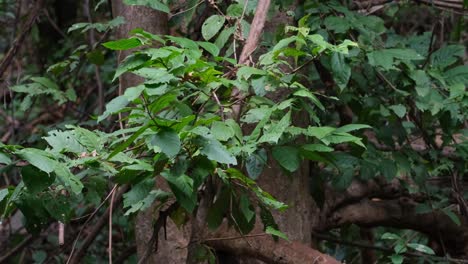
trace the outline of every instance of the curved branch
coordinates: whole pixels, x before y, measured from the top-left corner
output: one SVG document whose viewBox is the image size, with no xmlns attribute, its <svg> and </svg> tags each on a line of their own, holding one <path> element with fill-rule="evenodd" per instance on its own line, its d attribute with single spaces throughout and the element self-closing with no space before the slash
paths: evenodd
<svg viewBox="0 0 468 264">
<path fill-rule="evenodd" d="M 298 242 L 289 242 L 281 239 L 275 242 L 270 235 L 260 236 L 240 236 L 232 229 L 228 229 L 226 225 L 215 232 L 219 235 L 213 234 L 213 237 L 222 237 L 219 239 L 206 239 L 204 243 L 213 248 L 219 251 L 223 251 L 231 253 L 233 255 L 238 255 L 247 256 L 261 260 L 267 263 L 283 264 L 296 263 L 333 264 L 341 263 L 330 256 L 320 252 L 310 247 Z M 228 236 L 233 236 L 229 239 L 223 239 Z"/>
<path fill-rule="evenodd" d="M 343 207 L 335 211 L 328 220 L 328 229 L 350 224 L 355 224 L 366 227 L 383 226 L 406 229 L 410 229 L 424 233 L 436 241 L 441 241 L 452 256 L 463 257 L 468 255 L 468 227 L 465 222 L 458 226 L 448 215 L 441 211 L 435 211 L 424 213 L 417 213 L 415 209 L 415 203 L 409 199 L 405 198 L 395 200 L 364 200 L 360 202 Z"/>
<path fill-rule="evenodd" d="M 4 57 L 0 64 L 0 80 L 8 67 L 12 59 L 16 54 L 24 40 L 24 39 L 33 26 L 36 19 L 39 15 L 44 3 L 44 0 L 37 0 L 34 7 L 29 16 L 24 29 L 20 34 L 15 40 L 12 46 L 8 51 Z"/>
</svg>

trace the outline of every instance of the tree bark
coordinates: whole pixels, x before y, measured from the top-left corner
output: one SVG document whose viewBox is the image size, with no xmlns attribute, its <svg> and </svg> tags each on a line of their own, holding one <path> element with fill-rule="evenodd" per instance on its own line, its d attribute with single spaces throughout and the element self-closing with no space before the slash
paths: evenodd
<svg viewBox="0 0 468 264">
<path fill-rule="evenodd" d="M 129 32 L 137 27 L 153 34 L 159 34 L 163 35 L 168 33 L 168 17 L 165 13 L 143 6 L 131 6 L 123 4 L 122 0 L 112 0 L 112 7 L 113 17 L 122 16 L 126 22 L 117 29 L 117 38 L 125 38 L 129 37 Z M 167 228 L 166 226 L 168 240 L 160 239 L 158 246 L 157 253 L 149 256 L 145 263 L 183 263 L 182 255 L 185 258 L 186 251 L 185 246 L 187 245 L 186 234 L 178 229 L 171 221 L 167 221 Z M 151 239 L 153 227 L 153 223 L 158 216 L 153 207 L 145 211 L 138 214 L 136 220 L 135 233 L 136 237 L 137 253 L 139 257 L 143 256 L 148 247 L 148 243 Z M 119 78 L 120 93 L 126 88 L 138 85 L 143 79 L 133 74 L 126 73 Z M 118 59 L 119 63 L 133 51 L 130 50 L 119 52 Z M 157 181 L 158 188 L 161 188 L 162 181 Z"/>
</svg>

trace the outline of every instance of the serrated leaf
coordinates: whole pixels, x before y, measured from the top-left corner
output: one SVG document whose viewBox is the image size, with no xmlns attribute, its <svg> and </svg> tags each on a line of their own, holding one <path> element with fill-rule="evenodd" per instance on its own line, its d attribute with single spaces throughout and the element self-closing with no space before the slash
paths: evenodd
<svg viewBox="0 0 468 264">
<path fill-rule="evenodd" d="M 63 151 L 77 153 L 81 153 L 87 151 L 77 140 L 74 131 L 62 131 L 54 130 L 49 132 L 47 137 L 43 137 L 48 143 L 52 148 L 52 152 L 59 153 Z"/>
<path fill-rule="evenodd" d="M 397 240 L 400 239 L 400 236 L 396 235 L 397 234 L 390 233 L 386 232 L 388 233 L 384 233 L 381 237 L 383 239 L 393 240 Z"/>
<path fill-rule="evenodd" d="M 225 17 L 220 15 L 213 15 L 210 17 L 203 23 L 202 28 L 202 35 L 205 40 L 209 40 L 216 35 L 219 31 L 224 25 L 225 21 Z"/>
</svg>

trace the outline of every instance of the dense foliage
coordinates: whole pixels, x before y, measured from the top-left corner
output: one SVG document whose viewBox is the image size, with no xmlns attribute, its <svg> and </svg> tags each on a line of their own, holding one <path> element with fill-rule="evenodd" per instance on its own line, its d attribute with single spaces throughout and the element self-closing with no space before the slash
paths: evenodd
<svg viewBox="0 0 468 264">
<path fill-rule="evenodd" d="M 287 13 L 298 22 L 266 34 L 250 65 L 238 65 L 237 58 L 242 41 L 248 36 L 257 1 L 215 5 L 220 11 L 206 17 L 200 29 L 193 29 L 192 17 L 210 4 L 188 1 L 193 8 L 172 18 L 174 24 L 183 21 L 182 36 L 159 36 L 136 27 L 128 38 L 78 45 L 70 39 L 79 39 L 91 32 L 101 33 L 104 40 L 112 29 L 126 22 L 120 17 L 97 23 L 75 23 L 68 29 L 67 38 L 48 59 L 44 70 L 29 69 L 23 74 L 18 72 L 19 83 L 8 86 L 11 102 L 3 106 L 13 119 L 25 123 L 39 118 L 53 106 L 54 111 L 76 110 L 61 121 L 43 126 L 33 125 L 0 145 L 0 173 L 9 179 L 0 191 L 0 213 L 4 222 L 20 210 L 28 233 L 38 234 L 56 221 L 72 225 L 79 219 L 98 212 L 118 186 L 130 187 L 123 196 L 123 212 L 113 220 L 131 240 L 133 230 L 130 224 L 135 214 L 150 207 L 156 202 L 158 207 L 177 206 L 169 217 L 179 225 L 184 225 L 197 210 L 202 194 L 214 186 L 218 188 L 206 221 L 207 226 L 214 231 L 226 219 L 240 234 L 248 234 L 260 220 L 266 232 L 278 239 L 288 239 L 275 222 L 272 211 L 287 211 L 289 206 L 263 190 L 255 181 L 273 161 L 292 177 L 309 160 L 315 169 L 310 176 L 311 194 L 320 209 L 324 207 L 327 186 L 344 191 L 355 180 L 395 181 L 404 186 L 407 196 L 418 194 L 421 198 L 416 208 L 417 213 L 441 211 L 459 226 L 463 223 L 466 194 L 459 185 L 467 171 L 468 148 L 466 136 L 468 66 L 464 65 L 465 47 L 455 42 L 436 43 L 433 31 L 400 33 L 391 28 L 399 23 L 388 19 L 405 11 L 406 5 L 387 8 L 380 17 L 360 14 L 335 1 L 308 1 Z M 382 227 L 375 231 L 380 244 L 393 247 L 395 252 L 378 255 L 382 261 L 402 262 L 406 251 L 419 251 L 428 255 L 435 254 L 425 234 Z M 99 102 L 86 100 L 84 86 L 92 84 L 94 69 L 100 70 L 103 85 L 110 88 L 104 92 L 109 101 L 101 114 L 98 109 Z M 324 242 L 322 249 L 338 259 L 351 259 L 358 253 L 354 247 L 339 248 Z M 141 77 L 141 84 L 124 90 L 116 84 L 131 73 Z M 352 239 L 358 233 L 354 225 L 345 225 L 330 234 Z M 159 1 L 131 1 L 126 4 L 143 4 L 168 13 L 171 7 Z M 133 51 L 117 68 L 113 67 L 116 58 L 124 49 Z M 276 1 L 270 16 L 289 6 L 282 1 Z M 191 30 L 199 30 L 200 38 L 192 39 L 183 36 Z M 98 1 L 95 13 L 104 15 L 105 1 Z M 46 255 L 34 253 L 33 257 L 39 262 L 45 261 Z M 95 262 L 103 250 L 95 247 Z M 10 116 L 1 115 L 1 122 L 7 124 Z M 38 245 L 36 253 L 46 249 Z"/>
</svg>

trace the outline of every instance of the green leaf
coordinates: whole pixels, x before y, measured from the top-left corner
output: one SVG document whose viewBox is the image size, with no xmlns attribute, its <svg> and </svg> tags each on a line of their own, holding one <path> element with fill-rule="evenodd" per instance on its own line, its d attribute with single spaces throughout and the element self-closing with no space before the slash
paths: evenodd
<svg viewBox="0 0 468 264">
<path fill-rule="evenodd" d="M 461 45 L 449 45 L 439 49 L 433 53 L 432 52 L 431 59 L 431 66 L 444 69 L 445 68 L 457 62 L 458 59 L 463 57 L 465 53 L 465 48 Z"/>
<path fill-rule="evenodd" d="M 303 97 L 309 98 L 320 110 L 324 111 L 325 109 L 325 107 L 323 105 L 313 93 L 308 90 L 304 89 L 301 89 L 293 93 L 293 95 Z"/>
<path fill-rule="evenodd" d="M 249 199 L 247 195 L 243 194 L 240 198 L 239 203 L 239 208 L 243 215 L 246 221 L 249 222 L 252 220 L 255 215 L 255 212 L 251 209 L 251 205 Z"/>
<path fill-rule="evenodd" d="M 371 126 L 363 124 L 349 124 L 345 125 L 336 129 L 335 132 L 339 133 L 340 132 L 349 132 L 362 129 L 368 128 L 372 128 Z"/>
<path fill-rule="evenodd" d="M 150 7 L 150 8 L 161 11 L 165 13 L 170 13 L 170 10 L 168 6 L 161 1 L 155 0 L 124 0 L 123 2 L 128 5 L 137 5 Z"/>
<path fill-rule="evenodd" d="M 127 98 L 128 101 L 133 101 L 140 96 L 143 91 L 144 91 L 145 87 L 144 85 L 138 85 L 138 86 L 126 88 L 123 96 Z"/>
<path fill-rule="evenodd" d="M 219 31 L 224 25 L 225 21 L 225 17 L 220 15 L 213 15 L 210 17 L 203 23 L 202 28 L 202 35 L 205 40 L 209 40 L 216 35 Z"/>
<path fill-rule="evenodd" d="M 196 143 L 200 146 L 200 153 L 206 156 L 208 159 L 213 160 L 220 163 L 227 164 L 237 165 L 237 161 L 235 157 L 218 141 L 214 139 L 211 139 L 199 138 Z"/>
<path fill-rule="evenodd" d="M 112 80 L 112 82 L 114 81 L 120 76 L 124 73 L 129 71 L 134 70 L 144 65 L 144 63 L 148 61 L 148 56 L 141 54 L 132 54 L 124 59 L 119 65 Z"/>
<path fill-rule="evenodd" d="M 42 191 L 48 187 L 55 181 L 55 177 L 52 175 L 37 169 L 36 167 L 29 165 L 21 168 L 21 172 L 22 178 L 26 186 L 31 193 L 34 194 Z"/>
<path fill-rule="evenodd" d="M 91 131 L 81 127 L 77 127 L 69 125 L 66 125 L 66 128 L 70 128 L 74 129 L 75 136 L 79 143 L 85 147 L 88 151 L 92 151 L 95 150 L 99 151 L 102 149 L 102 145 L 103 143 L 101 137 L 99 136 L 95 133 Z"/>
<path fill-rule="evenodd" d="M 123 96 L 119 96 L 113 99 L 106 105 L 106 109 L 103 114 L 99 116 L 97 122 L 100 122 L 105 119 L 110 115 L 120 111 L 130 103 L 130 102 L 126 97 L 122 95 Z"/>
<path fill-rule="evenodd" d="M 1 152 L 0 153 L 0 164 L 4 164 L 7 165 L 11 163 L 11 159 L 5 154 Z"/>
<path fill-rule="evenodd" d="M 181 206 L 191 213 L 195 208 L 197 204 L 197 193 L 193 189 L 193 179 L 186 175 L 182 175 L 177 177 L 174 177 L 165 172 L 161 174 L 167 181 L 177 200 Z"/>
<path fill-rule="evenodd" d="M 216 121 L 212 123 L 211 128 L 211 134 L 218 140 L 222 141 L 226 141 L 230 139 L 234 136 L 234 132 L 232 128 L 225 123 L 223 122 Z"/>
<path fill-rule="evenodd" d="M 443 73 L 444 77 L 445 78 L 448 85 L 454 85 L 458 83 L 461 83 L 465 85 L 468 85 L 468 65 L 462 65 L 450 69 Z"/>
<path fill-rule="evenodd" d="M 442 211 L 456 224 L 459 226 L 461 225 L 461 222 L 458 216 L 453 212 L 449 209 L 448 208 L 444 208 Z"/>
<path fill-rule="evenodd" d="M 322 127 L 312 127 L 312 126 L 307 128 L 307 136 L 312 136 L 318 138 L 316 139 L 321 139 L 325 137 L 330 134 L 336 130 L 336 128 L 324 126 Z"/>
<path fill-rule="evenodd" d="M 391 160 L 387 159 L 383 159 L 380 164 L 380 170 L 383 176 L 389 181 L 396 177 L 397 171 L 398 171 L 395 163 Z"/>
<path fill-rule="evenodd" d="M 247 66 L 243 66 L 239 68 L 237 72 L 237 78 L 241 79 L 242 80 L 247 80 L 253 75 L 265 75 L 267 71 Z"/>
<path fill-rule="evenodd" d="M 146 83 L 156 84 L 161 83 L 168 83 L 172 80 L 177 79 L 174 75 L 169 73 L 166 69 L 158 68 L 152 68 L 144 67 L 146 68 L 142 68 L 132 71 L 133 73 L 138 75 L 148 80 Z"/>
<path fill-rule="evenodd" d="M 1 189 L 0 192 L 0 202 L 1 202 L 7 197 L 9 193 L 9 189 L 7 188 L 3 189 Z"/>
<path fill-rule="evenodd" d="M 259 142 L 260 143 L 266 142 L 271 143 L 278 143 L 278 141 L 283 134 L 286 129 L 290 124 L 291 120 L 291 112 L 288 112 L 287 114 L 283 116 L 281 120 L 278 123 L 272 124 L 270 128 L 266 129 L 264 129 L 264 134 L 260 137 Z"/>
<path fill-rule="evenodd" d="M 295 171 L 299 168 L 301 161 L 299 154 L 299 150 L 295 147 L 289 146 L 281 146 L 277 147 L 274 147 L 272 153 L 273 156 L 283 168 L 290 172 L 294 172 Z"/>
<path fill-rule="evenodd" d="M 303 149 L 307 151 L 316 152 L 330 152 L 334 151 L 334 149 L 325 145 L 319 144 L 305 144 L 307 145 L 303 145 L 302 148 Z"/>
<path fill-rule="evenodd" d="M 416 250 L 420 252 L 422 252 L 426 254 L 435 255 L 435 252 L 429 247 L 425 245 L 416 243 L 408 243 L 407 246 Z"/>
<path fill-rule="evenodd" d="M 404 259 L 404 256 L 395 254 L 393 255 L 391 255 L 390 258 L 392 262 L 392 264 L 402 264 Z"/>
<path fill-rule="evenodd" d="M 278 237 L 279 237 L 285 240 L 289 241 L 288 237 L 283 233 L 272 226 L 267 226 L 265 230 L 265 233 Z"/>
<path fill-rule="evenodd" d="M 346 87 L 351 75 L 351 68 L 345 61 L 345 56 L 344 54 L 335 52 L 332 56 L 331 61 L 331 68 L 333 73 L 333 77 L 336 83 L 339 87 L 341 91 Z"/>
<path fill-rule="evenodd" d="M 393 105 L 388 107 L 400 118 L 403 118 L 405 116 L 406 112 L 406 107 L 403 105 L 399 104 L 397 105 Z"/>
<path fill-rule="evenodd" d="M 324 25 L 330 30 L 334 31 L 336 33 L 346 33 L 351 27 L 350 21 L 343 17 L 331 16 L 327 16 L 324 21 Z"/>
<path fill-rule="evenodd" d="M 213 204 L 209 209 L 207 217 L 207 224 L 209 229 L 214 230 L 218 228 L 222 223 L 222 221 L 226 214 L 229 209 L 229 206 L 226 206 L 229 204 L 231 192 L 227 188 L 223 188 L 220 193 L 216 200 Z"/>
<path fill-rule="evenodd" d="M 267 162 L 267 155 L 266 151 L 263 148 L 256 151 L 247 157 L 245 165 L 246 166 L 246 170 L 250 178 L 254 179 L 255 180 L 260 176 L 263 171 L 264 167 Z"/>
<path fill-rule="evenodd" d="M 198 42 L 198 43 L 201 47 L 207 51 L 212 55 L 215 57 L 217 57 L 218 56 L 220 51 L 218 47 L 214 44 L 209 42 Z"/>
<path fill-rule="evenodd" d="M 77 140 L 74 131 L 62 131 L 54 130 L 49 132 L 47 137 L 43 137 L 48 143 L 52 148 L 52 152 L 59 153 L 63 151 L 67 152 L 80 153 L 87 151 Z"/>
<path fill-rule="evenodd" d="M 54 195 L 50 193 L 46 193 L 45 195 L 41 196 L 41 200 L 44 207 L 50 215 L 55 219 L 63 223 L 68 223 L 74 211 L 72 205 L 71 207 L 70 198 L 64 195 Z"/>
<path fill-rule="evenodd" d="M 181 142 L 179 136 L 174 130 L 167 128 L 161 128 L 156 134 L 151 137 L 151 144 L 158 146 L 161 150 L 164 153 L 169 157 L 173 157 L 177 155 L 179 152 L 181 148 Z"/>
<path fill-rule="evenodd" d="M 51 173 L 54 169 L 57 163 L 58 162 L 50 158 L 50 154 L 42 150 L 31 148 L 26 148 L 17 152 L 17 154 L 34 166 L 43 171 L 47 173 Z"/>
<path fill-rule="evenodd" d="M 149 128 L 149 125 L 147 125 L 140 127 L 138 130 L 123 143 L 117 146 L 111 154 L 110 153 L 107 159 L 110 159 L 125 149 L 129 146 L 144 132 Z"/>
<path fill-rule="evenodd" d="M 397 235 L 393 233 L 387 233 L 389 232 L 385 233 L 380 237 L 383 239 L 392 240 L 396 240 L 400 239 L 400 236 Z"/>
<path fill-rule="evenodd" d="M 222 49 L 226 44 L 230 37 L 230 36 L 234 34 L 236 28 L 234 26 L 232 27 L 226 28 L 222 30 L 215 41 L 215 45 L 219 48 L 217 49 Z"/>
<path fill-rule="evenodd" d="M 83 185 L 77 176 L 71 173 L 70 169 L 63 164 L 61 163 L 57 163 L 54 169 L 54 171 L 57 176 L 64 184 L 66 186 L 70 187 L 73 193 L 77 194 L 81 193 L 82 189 L 83 189 Z"/>
<path fill-rule="evenodd" d="M 105 47 L 112 50 L 126 50 L 138 47 L 142 45 L 143 43 L 137 38 L 131 38 L 127 39 L 122 39 L 114 41 L 111 41 L 101 44 Z"/>
</svg>

